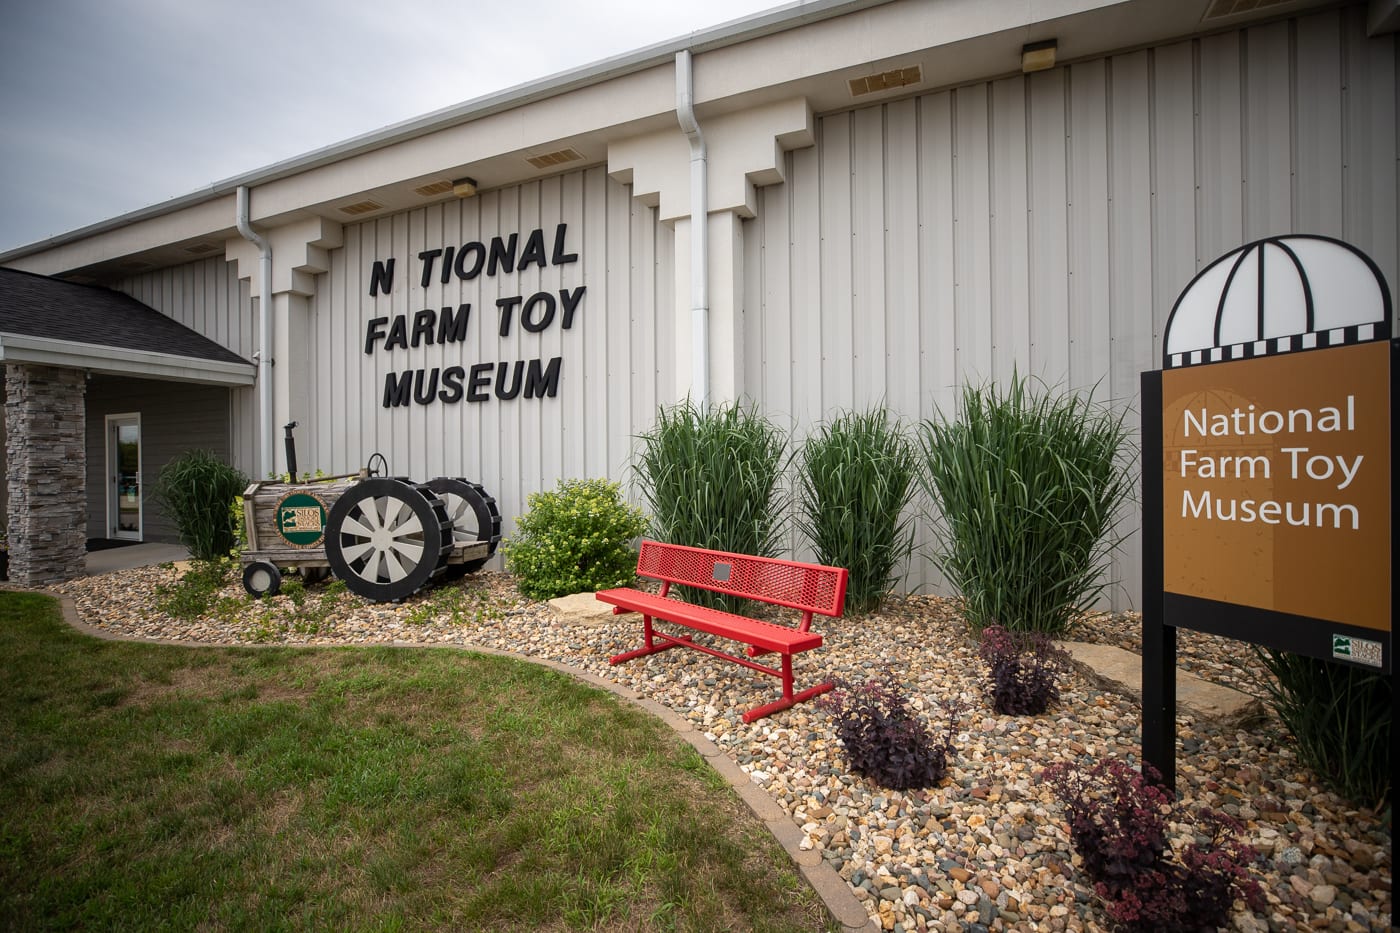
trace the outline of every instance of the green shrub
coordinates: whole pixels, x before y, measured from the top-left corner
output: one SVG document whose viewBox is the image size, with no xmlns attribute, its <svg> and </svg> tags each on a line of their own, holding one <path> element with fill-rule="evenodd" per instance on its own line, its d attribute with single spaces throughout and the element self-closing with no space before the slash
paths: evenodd
<svg viewBox="0 0 1400 933">
<path fill-rule="evenodd" d="M 640 509 L 622 502 L 619 484 L 602 479 L 562 480 L 555 491 L 535 493 L 528 497 L 526 513 L 519 519 L 517 532 L 503 542 L 507 568 L 517 576 L 520 591 L 530 599 L 543 600 L 575 593 L 623 585 L 635 580 L 636 553 L 630 543 L 646 529 L 646 521 Z"/>
<path fill-rule="evenodd" d="M 1104 571 L 1118 539 L 1114 532 L 1118 510 L 1131 493 L 1131 478 L 1119 455 L 1127 434 L 1121 417 L 1094 404 L 1090 395 L 1033 393 L 1024 379 L 1015 374 L 1004 392 L 993 385 L 964 388 L 956 420 L 929 420 L 921 425 L 925 487 L 943 519 L 934 523 L 940 567 L 964 598 L 966 615 L 974 630 L 995 622 L 1012 631 L 1062 632 L 1075 613 L 1091 605 L 1107 586 Z"/>
<path fill-rule="evenodd" d="M 227 556 L 234 562 L 240 562 L 247 543 L 246 515 L 243 507 L 244 503 L 241 493 L 229 500 L 228 511 L 232 537 L 232 544 Z"/>
<path fill-rule="evenodd" d="M 159 472 L 152 496 L 176 527 L 180 540 L 197 560 L 213 560 L 227 555 L 235 545 L 234 529 L 229 510 L 229 500 L 243 492 L 249 483 L 247 477 L 208 450 L 188 450 L 174 458 Z"/>
<path fill-rule="evenodd" d="M 912 445 L 886 409 L 879 409 L 861 413 L 846 413 L 819 427 L 803 443 L 798 481 L 799 528 L 811 542 L 819 562 L 849 569 L 846 606 L 857 613 L 874 610 L 897 583 L 896 570 L 911 554 L 913 543 L 913 519 L 904 513 L 914 494 L 917 459 Z"/>
<path fill-rule="evenodd" d="M 196 619 L 211 611 L 219 600 L 219 591 L 231 581 L 234 564 L 223 557 L 215 559 L 194 559 L 187 570 L 170 584 L 159 584 L 155 589 L 158 610 L 175 619 L 191 620 Z"/>
<path fill-rule="evenodd" d="M 1298 758 L 1327 786 L 1358 805 L 1382 809 L 1391 794 L 1392 683 L 1389 676 L 1349 665 L 1305 657 L 1271 649 L 1256 649 L 1273 678 L 1264 682 L 1272 706 L 1297 741 Z"/>
</svg>

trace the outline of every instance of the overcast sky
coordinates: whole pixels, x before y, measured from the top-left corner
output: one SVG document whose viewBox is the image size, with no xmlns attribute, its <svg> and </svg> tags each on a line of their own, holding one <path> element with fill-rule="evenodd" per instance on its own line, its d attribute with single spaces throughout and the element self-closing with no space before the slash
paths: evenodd
<svg viewBox="0 0 1400 933">
<path fill-rule="evenodd" d="M 322 0 L 0 0 L 0 252 L 198 190 L 221 180 L 406 119 L 555 73 L 785 4 L 778 0 Z"/>
</svg>

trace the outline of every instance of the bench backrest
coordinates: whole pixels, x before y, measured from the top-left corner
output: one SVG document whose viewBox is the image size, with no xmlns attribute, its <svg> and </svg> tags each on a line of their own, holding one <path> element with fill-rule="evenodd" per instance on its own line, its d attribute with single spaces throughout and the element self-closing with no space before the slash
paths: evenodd
<svg viewBox="0 0 1400 933">
<path fill-rule="evenodd" d="M 838 617 L 842 615 L 848 575 L 847 569 L 731 553 L 643 540 L 637 567 L 638 575 L 672 584 L 691 586 L 779 605 L 810 613 Z"/>
</svg>

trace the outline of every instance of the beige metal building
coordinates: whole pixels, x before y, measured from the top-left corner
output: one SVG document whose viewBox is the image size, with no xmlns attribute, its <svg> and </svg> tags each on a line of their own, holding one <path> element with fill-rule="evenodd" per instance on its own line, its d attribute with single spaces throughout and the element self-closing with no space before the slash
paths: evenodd
<svg viewBox="0 0 1400 933">
<path fill-rule="evenodd" d="M 822 0 L 803 2 L 450 108 L 221 182 L 202 191 L 0 255 L 3 267 L 119 291 L 236 357 L 215 367 L 189 347 L 173 353 L 110 352 L 78 332 L 42 339 L 13 333 L 0 306 L 0 350 L 7 368 L 8 448 L 23 446 L 14 421 L 30 387 L 57 379 L 79 396 L 87 495 L 62 548 L 99 536 L 167 537 L 169 529 L 141 496 L 166 458 L 188 442 L 224 450 L 252 476 L 283 469 L 280 426 L 298 421 L 299 466 L 343 473 L 382 451 L 396 474 L 477 478 L 498 498 L 509 530 L 529 494 L 572 476 L 627 477 L 633 436 L 651 426 L 657 407 L 683 398 L 748 399 L 798 435 L 835 410 L 886 403 L 911 423 L 951 404 L 958 385 L 1025 372 L 1132 408 L 1141 370 L 1161 367 L 1162 330 L 1178 292 L 1215 257 L 1265 236 L 1313 232 L 1349 241 L 1373 258 L 1393 287 L 1398 274 L 1396 0 L 1341 4 L 1303 0 Z M 38 535 L 24 484 L 51 468 L 42 450 L 7 466 L 11 550 Z M 1131 540 L 1115 562 L 1116 602 L 1129 606 L 1139 585 L 1138 546 Z M 122 474 L 122 439 L 138 441 L 136 477 Z M 935 571 L 917 560 L 908 585 L 936 584 Z"/>
</svg>

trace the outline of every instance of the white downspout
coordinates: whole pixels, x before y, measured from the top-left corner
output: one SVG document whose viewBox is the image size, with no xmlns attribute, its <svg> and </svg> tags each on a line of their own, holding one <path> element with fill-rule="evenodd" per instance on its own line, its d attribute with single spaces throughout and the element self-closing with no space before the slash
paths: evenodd
<svg viewBox="0 0 1400 933">
<path fill-rule="evenodd" d="M 259 396 L 260 462 L 259 479 L 269 477 L 274 471 L 275 435 L 272 408 L 272 299 L 271 281 L 272 273 L 272 251 L 269 241 L 254 231 L 249 222 L 250 208 L 249 187 L 240 185 L 237 190 L 236 222 L 239 233 L 260 250 L 259 343 L 257 353 Z"/>
<path fill-rule="evenodd" d="M 677 114 L 680 126 L 690 142 L 691 194 L 691 251 L 690 274 L 692 301 L 692 388 L 695 403 L 703 410 L 708 407 L 709 396 L 708 263 L 708 235 L 707 148 L 693 110 L 694 99 L 691 55 L 688 49 L 676 53 L 677 87 Z"/>
</svg>

